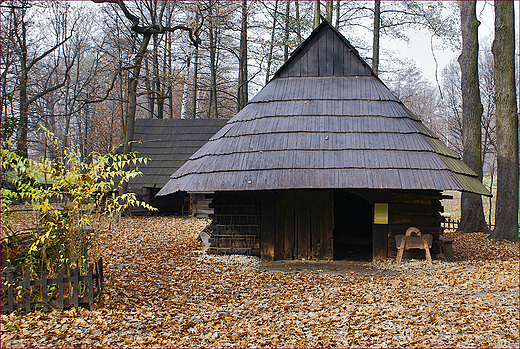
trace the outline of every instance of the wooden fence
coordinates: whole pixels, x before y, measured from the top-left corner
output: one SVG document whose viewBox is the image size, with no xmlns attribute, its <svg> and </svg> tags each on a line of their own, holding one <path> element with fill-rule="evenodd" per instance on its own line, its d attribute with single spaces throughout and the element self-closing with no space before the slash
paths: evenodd
<svg viewBox="0 0 520 349">
<path fill-rule="evenodd" d="M 443 222 L 441 222 L 441 226 L 446 230 L 456 230 L 459 228 L 460 220 L 450 219 L 452 218 L 448 218 Z"/>
<path fill-rule="evenodd" d="M 64 276 L 64 272 L 62 269 L 57 278 L 48 278 L 45 271 L 41 280 L 30 280 L 30 275 L 26 274 L 23 281 L 13 281 L 13 273 L 8 274 L 8 281 L 7 285 L 2 284 L 0 289 L 7 290 L 7 304 L 2 306 L 2 312 L 9 312 L 22 308 L 27 312 L 36 307 L 42 307 L 44 311 L 48 311 L 50 307 L 57 307 L 63 310 L 66 305 L 72 305 L 75 307 L 88 304 L 91 310 L 92 309 L 95 298 L 101 299 L 103 284 L 103 278 L 102 259 L 100 258 L 95 264 L 89 266 L 87 275 L 80 275 L 79 268 L 74 269 L 72 277 Z M 31 295 L 31 287 L 37 287 L 41 288 L 41 301 L 33 301 Z M 57 285 L 58 291 L 57 299 L 49 299 L 48 293 L 50 285 Z M 22 302 L 17 302 L 14 293 L 21 285 L 23 294 Z M 65 298 L 65 288 L 69 283 L 72 288 L 72 298 Z M 79 287 L 81 283 L 83 287 Z"/>
<path fill-rule="evenodd" d="M 445 219 L 445 221 L 443 222 L 441 222 L 441 226 L 446 230 L 458 230 L 460 223 L 460 218 L 459 220 L 451 219 Z M 495 224 L 491 224 L 487 226 L 491 231 L 494 230 L 495 226 Z M 519 228 L 519 234 L 520 232 L 520 226 Z"/>
</svg>

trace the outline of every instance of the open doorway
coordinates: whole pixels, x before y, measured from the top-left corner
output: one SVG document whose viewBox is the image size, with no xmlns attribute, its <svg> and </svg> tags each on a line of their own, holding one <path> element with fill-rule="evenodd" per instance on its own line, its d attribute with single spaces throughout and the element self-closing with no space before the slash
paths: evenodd
<svg viewBox="0 0 520 349">
<path fill-rule="evenodd" d="M 334 230 L 333 235 L 334 255 L 334 259 L 366 260 L 371 262 L 372 258 L 372 205 L 368 202 L 357 195 L 340 190 L 334 190 Z"/>
</svg>

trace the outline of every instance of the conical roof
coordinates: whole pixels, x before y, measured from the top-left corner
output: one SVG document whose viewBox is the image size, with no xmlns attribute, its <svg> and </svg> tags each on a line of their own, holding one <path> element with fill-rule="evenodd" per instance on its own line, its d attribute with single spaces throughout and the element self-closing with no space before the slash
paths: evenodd
<svg viewBox="0 0 520 349">
<path fill-rule="evenodd" d="M 325 20 L 311 34 L 296 50 L 270 81 L 253 99 L 182 166 L 176 171 L 158 195 L 165 195 L 181 190 L 191 192 L 325 188 L 339 188 L 457 190 L 490 195 L 472 170 L 390 92 L 347 40 Z"/>
</svg>

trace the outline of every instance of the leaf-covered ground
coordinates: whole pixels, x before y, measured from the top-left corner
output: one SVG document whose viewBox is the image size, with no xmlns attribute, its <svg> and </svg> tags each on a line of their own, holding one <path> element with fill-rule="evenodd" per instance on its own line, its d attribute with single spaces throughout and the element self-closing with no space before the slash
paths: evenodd
<svg viewBox="0 0 520 349">
<path fill-rule="evenodd" d="M 457 261 L 445 262 L 406 261 L 398 267 L 392 260 L 366 266 L 374 269 L 394 271 L 388 275 L 365 273 L 361 274 L 327 275 L 314 272 L 275 272 L 258 268 L 258 260 L 242 258 L 209 258 L 201 252 L 201 244 L 194 239 L 208 222 L 192 218 L 149 217 L 123 219 L 118 228 L 106 235 L 103 251 L 106 281 L 104 302 L 94 311 L 79 309 L 41 313 L 2 315 L 1 347 L 334 347 L 519 347 L 519 275 L 518 244 L 490 242 L 480 235 L 448 235 L 456 241 L 454 247 Z"/>
</svg>

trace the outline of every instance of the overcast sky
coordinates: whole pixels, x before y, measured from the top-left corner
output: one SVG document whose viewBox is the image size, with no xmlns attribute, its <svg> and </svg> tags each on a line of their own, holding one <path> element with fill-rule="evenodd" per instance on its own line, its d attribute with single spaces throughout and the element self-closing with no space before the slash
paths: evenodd
<svg viewBox="0 0 520 349">
<path fill-rule="evenodd" d="M 415 61 L 422 70 L 423 76 L 435 83 L 435 63 L 430 46 L 430 34 L 425 30 L 422 30 L 409 33 L 411 40 L 409 45 L 403 44 L 401 40 L 397 46 L 401 57 L 407 57 Z M 477 1 L 477 16 L 481 23 L 479 30 L 480 45 L 481 49 L 485 46 L 483 43 L 488 42 L 490 47 L 494 33 L 494 16 L 493 1 Z M 452 59 L 457 59 L 460 52 L 456 51 L 435 49 L 434 53 L 438 63 L 438 76 L 440 80 L 440 74 L 444 66 Z M 517 40 L 520 26 L 519 7 L 519 1 L 515 1 L 515 20 Z M 518 44 L 516 48 L 518 55 Z"/>
</svg>

